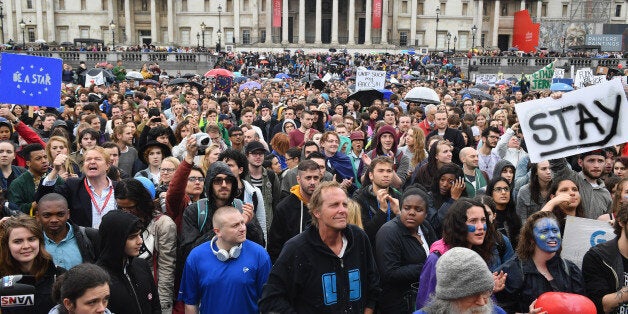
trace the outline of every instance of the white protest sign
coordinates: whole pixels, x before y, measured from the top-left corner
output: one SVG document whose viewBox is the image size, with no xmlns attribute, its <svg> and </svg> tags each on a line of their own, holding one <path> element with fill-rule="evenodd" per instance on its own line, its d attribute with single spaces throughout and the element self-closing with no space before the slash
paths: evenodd
<svg viewBox="0 0 628 314">
<path fill-rule="evenodd" d="M 475 84 L 478 85 L 487 85 L 494 86 L 497 81 L 498 81 L 498 77 L 497 74 L 476 74 L 475 77 Z"/>
<path fill-rule="evenodd" d="M 564 78 L 564 76 L 565 70 L 561 68 L 554 68 L 554 73 L 553 78 Z"/>
<path fill-rule="evenodd" d="M 593 79 L 593 71 L 589 68 L 584 68 L 576 70 L 576 75 L 574 79 L 574 86 L 577 88 L 582 88 L 586 86 L 585 84 L 590 84 Z"/>
<path fill-rule="evenodd" d="M 526 143 L 531 162 L 536 163 L 541 161 L 574 155 L 600 148 L 628 142 L 628 104 L 621 80 L 615 79 L 597 85 L 566 93 L 559 99 L 545 98 L 517 104 L 515 108 Z"/>
<path fill-rule="evenodd" d="M 592 85 L 596 85 L 601 83 L 605 81 L 606 81 L 606 75 L 597 75 L 592 78 L 591 83 Z"/>
<path fill-rule="evenodd" d="M 592 247 L 598 244 L 611 240 L 615 237 L 614 230 L 607 221 L 603 221 L 576 217 L 572 216 L 567 216 L 564 234 L 563 236 L 561 257 L 574 262 L 580 269 L 582 266 L 582 259 L 586 252 Z"/>
<path fill-rule="evenodd" d="M 357 70 L 356 74 L 356 78 L 355 89 L 357 91 L 369 89 L 376 89 L 376 90 L 385 88 L 386 72 L 384 71 L 359 70 Z"/>
</svg>

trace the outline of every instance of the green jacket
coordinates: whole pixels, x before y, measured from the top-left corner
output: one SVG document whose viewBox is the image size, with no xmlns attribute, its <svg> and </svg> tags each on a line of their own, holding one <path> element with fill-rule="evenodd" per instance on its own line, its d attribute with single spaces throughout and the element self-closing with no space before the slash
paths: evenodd
<svg viewBox="0 0 628 314">
<path fill-rule="evenodd" d="M 31 209 L 32 202 L 35 201 L 35 196 L 36 188 L 34 182 L 34 178 L 30 171 L 26 171 L 12 182 L 9 190 L 8 191 L 8 198 L 9 202 L 16 204 L 20 209 L 24 213 L 32 216 Z M 59 176 L 56 181 L 55 185 L 63 184 L 63 179 Z M 41 179 L 41 180 L 45 180 L 45 173 Z"/>
</svg>

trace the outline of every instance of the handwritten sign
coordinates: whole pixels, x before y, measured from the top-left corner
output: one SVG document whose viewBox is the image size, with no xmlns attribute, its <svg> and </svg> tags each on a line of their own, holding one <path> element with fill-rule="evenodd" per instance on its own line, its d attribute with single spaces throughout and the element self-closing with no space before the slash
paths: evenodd
<svg viewBox="0 0 628 314">
<path fill-rule="evenodd" d="M 531 161 L 535 163 L 545 160 L 569 156 L 608 146 L 621 144 L 628 141 L 628 102 L 620 79 L 614 79 L 603 83 L 564 94 L 560 99 L 544 98 L 522 103 L 516 104 L 515 109 L 519 119 Z"/>
<path fill-rule="evenodd" d="M 357 70 L 356 75 L 355 91 L 370 89 L 384 89 L 385 85 L 386 75 L 386 71 Z"/>
<path fill-rule="evenodd" d="M 551 85 L 551 81 L 554 75 L 554 63 L 552 62 L 546 66 L 530 75 L 530 84 L 531 82 L 530 88 L 533 90 L 538 90 L 549 89 Z"/>
<path fill-rule="evenodd" d="M 564 78 L 565 69 L 559 68 L 554 68 L 554 73 L 553 78 Z"/>
<path fill-rule="evenodd" d="M 576 70 L 576 75 L 574 79 L 574 84 L 576 88 L 582 88 L 591 84 L 594 76 L 593 71 L 589 68 L 584 68 Z"/>
<path fill-rule="evenodd" d="M 476 74 L 475 77 L 475 84 L 478 85 L 485 85 L 494 86 L 498 80 L 498 78 L 497 74 Z"/>
<path fill-rule="evenodd" d="M 571 216 L 567 216 L 564 234 L 563 237 L 561 257 L 574 262 L 581 269 L 583 256 L 592 247 L 598 244 L 611 240 L 615 237 L 614 230 L 607 221 L 603 221 L 576 217 Z"/>
<path fill-rule="evenodd" d="M 58 58 L 51 58 L 25 55 L 6 53 L 2 53 L 0 65 L 2 71 L 0 71 L 0 84 L 2 88 L 0 95 L 0 102 L 14 104 L 53 107 L 60 107 L 61 87 L 62 60 Z"/>
</svg>

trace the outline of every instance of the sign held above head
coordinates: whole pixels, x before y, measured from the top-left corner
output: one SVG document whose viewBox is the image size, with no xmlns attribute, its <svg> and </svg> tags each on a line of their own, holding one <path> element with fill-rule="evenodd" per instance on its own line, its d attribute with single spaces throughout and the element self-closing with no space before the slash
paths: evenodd
<svg viewBox="0 0 628 314">
<path fill-rule="evenodd" d="M 517 104 L 515 108 L 528 149 L 531 162 L 536 163 L 546 160 L 570 156 L 609 146 L 623 143 L 628 141 L 628 103 L 622 83 L 618 78 L 597 85 L 567 93 L 558 99 L 545 98 Z"/>
<path fill-rule="evenodd" d="M 0 63 L 0 83 L 3 88 L 0 94 L 0 103 L 5 103 L 34 106 L 55 107 L 60 107 L 61 87 L 62 60 L 58 58 L 53 58 L 7 53 L 2 53 Z"/>
</svg>

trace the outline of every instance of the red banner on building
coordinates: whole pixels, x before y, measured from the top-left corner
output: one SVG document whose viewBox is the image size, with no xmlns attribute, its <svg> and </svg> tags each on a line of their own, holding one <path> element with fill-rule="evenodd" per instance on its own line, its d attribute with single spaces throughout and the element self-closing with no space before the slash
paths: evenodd
<svg viewBox="0 0 628 314">
<path fill-rule="evenodd" d="M 281 27 L 282 25 L 282 0 L 272 0 L 272 27 Z"/>
<path fill-rule="evenodd" d="M 536 51 L 536 47 L 538 46 L 540 29 L 540 24 L 532 22 L 529 12 L 526 10 L 515 12 L 514 17 L 514 25 L 512 46 L 517 48 L 521 51 L 528 52 L 532 52 Z"/>
<path fill-rule="evenodd" d="M 382 4 L 382 0 L 366 0 L 369 1 L 373 1 L 372 16 L 372 28 L 375 29 L 381 29 L 382 25 L 382 10 L 383 12 Z"/>
</svg>

